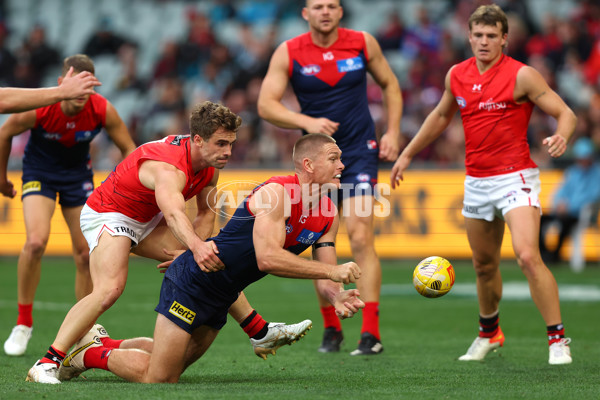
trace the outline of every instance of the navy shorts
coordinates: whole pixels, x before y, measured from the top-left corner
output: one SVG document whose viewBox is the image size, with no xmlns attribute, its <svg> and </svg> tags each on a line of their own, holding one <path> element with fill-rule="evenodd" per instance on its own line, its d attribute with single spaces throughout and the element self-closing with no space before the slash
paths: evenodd
<svg viewBox="0 0 600 400">
<path fill-rule="evenodd" d="M 219 330 L 225 325 L 229 308 L 238 297 L 238 293 L 217 293 L 209 280 L 194 261 L 190 251 L 179 256 L 169 267 L 162 282 L 159 303 L 154 310 L 166 317 L 171 321 L 190 334 L 201 325 L 206 325 Z"/>
<path fill-rule="evenodd" d="M 24 169 L 22 177 L 23 186 L 22 187 L 22 194 L 21 198 L 31 195 L 41 195 L 56 201 L 57 193 L 59 197 L 59 204 L 66 207 L 70 207 L 83 206 L 88 198 L 94 190 L 93 175 L 90 170 L 89 175 L 72 178 L 55 173 L 43 171 Z"/>
<path fill-rule="evenodd" d="M 342 152 L 342 161 L 345 167 L 342 172 L 341 183 L 341 187 L 338 193 L 338 199 L 344 199 L 352 197 L 365 195 L 370 196 L 375 195 L 374 188 L 377 183 L 378 173 L 378 164 L 379 160 L 378 152 L 374 151 L 358 155 L 347 155 Z"/>
</svg>

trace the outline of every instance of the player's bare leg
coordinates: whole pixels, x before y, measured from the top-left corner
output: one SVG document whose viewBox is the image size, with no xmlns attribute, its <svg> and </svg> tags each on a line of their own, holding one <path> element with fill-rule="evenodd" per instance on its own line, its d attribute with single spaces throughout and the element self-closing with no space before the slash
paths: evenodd
<svg viewBox="0 0 600 400">
<path fill-rule="evenodd" d="M 56 338 L 52 346 L 56 349 L 66 352 L 76 341 L 89 331 L 100 315 L 113 305 L 123 292 L 127 280 L 129 251 L 131 243 L 129 237 L 119 236 L 111 237 L 109 233 L 105 232 L 100 237 L 98 245 L 92 252 L 90 256 L 90 270 L 93 283 L 93 291 L 73 306 L 66 316 L 60 328 Z"/>
<path fill-rule="evenodd" d="M 489 353 L 501 347 L 504 342 L 504 336 L 500 328 L 498 307 L 502 294 L 502 281 L 499 268 L 501 247 L 505 226 L 504 220 L 496 218 L 491 222 L 481 219 L 465 218 L 467 235 L 472 252 L 473 263 L 476 274 L 476 282 L 479 305 L 479 333 L 465 354 L 458 358 L 462 361 L 480 361 Z"/>
<path fill-rule="evenodd" d="M 504 233 L 505 225 L 504 221 L 498 218 L 491 222 L 481 219 L 465 218 L 465 222 L 467 235 L 472 252 L 473 265 L 476 273 L 476 282 L 479 305 L 479 311 L 482 316 L 490 315 L 498 311 L 498 307 L 502 294 L 502 281 L 499 268 L 500 258 L 500 251 Z"/>
<path fill-rule="evenodd" d="M 19 356 L 25 353 L 27 346 L 32 334 L 33 318 L 32 311 L 35 295 L 41 276 L 41 261 L 50 235 L 50 222 L 55 209 L 55 200 L 39 195 L 30 195 L 23 198 L 23 210 L 26 234 L 26 241 L 18 259 L 17 271 L 18 283 L 17 289 L 18 311 L 17 322 L 9 337 L 4 343 L 4 350 L 7 355 Z"/>
<path fill-rule="evenodd" d="M 92 283 L 89 265 L 89 248 L 86 240 L 81 231 L 80 222 L 80 216 L 83 206 L 75 207 L 62 207 L 62 212 L 70 232 L 73 250 L 74 261 L 76 266 L 75 289 L 76 300 L 80 300 L 92 292 Z"/>
<path fill-rule="evenodd" d="M 540 312 L 546 324 L 548 342 L 549 346 L 549 364 L 554 365 L 570 364 L 572 360 L 569 344 L 571 339 L 565 337 L 565 331 L 561 316 L 558 288 L 555 278 L 542 260 L 539 250 L 539 236 L 540 216 L 539 209 L 532 207 L 518 207 L 506 213 L 506 220 L 513 237 L 513 246 L 519 265 L 527 278 L 532 298 Z"/>
<path fill-rule="evenodd" d="M 532 207 L 519 207 L 508 212 L 505 217 L 512 235 L 513 243 L 513 248 L 517 257 L 517 261 L 528 281 L 532 298 L 547 325 L 554 325 L 562 322 L 560 310 L 558 288 L 555 278 L 542 260 L 539 250 L 539 232 L 540 218 L 539 209 Z"/>
<path fill-rule="evenodd" d="M 354 196 L 344 200 L 342 210 L 346 225 L 353 257 L 356 263 L 360 266 L 362 274 L 356 285 L 361 294 L 361 298 L 365 303 L 361 333 L 361 341 L 357 350 L 350 354 L 356 355 L 363 354 L 377 354 L 384 350 L 381 344 L 379 328 L 379 306 L 381 286 L 381 269 L 380 262 L 375 250 L 373 226 L 374 222 L 374 200 L 373 196 Z"/>
</svg>

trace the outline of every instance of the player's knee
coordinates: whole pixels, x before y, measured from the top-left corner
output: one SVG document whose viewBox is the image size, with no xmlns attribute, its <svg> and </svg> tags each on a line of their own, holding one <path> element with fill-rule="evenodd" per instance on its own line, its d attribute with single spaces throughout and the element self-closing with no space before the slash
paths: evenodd
<svg viewBox="0 0 600 400">
<path fill-rule="evenodd" d="M 34 257 L 40 257 L 44 254 L 47 244 L 47 240 L 39 237 L 31 237 L 27 238 L 23 251 Z"/>
<path fill-rule="evenodd" d="M 496 274 L 498 269 L 498 265 L 490 260 L 481 261 L 473 260 L 474 268 L 476 274 L 479 279 L 490 279 L 494 278 Z"/>
<path fill-rule="evenodd" d="M 107 310 L 116 302 L 123 292 L 125 286 L 121 287 L 117 286 L 113 286 L 108 288 L 99 288 L 98 290 L 94 290 L 96 297 L 99 301 L 99 306 L 102 313 Z"/>
<path fill-rule="evenodd" d="M 86 273 L 90 274 L 89 273 L 90 269 L 89 264 L 89 253 L 86 248 L 86 250 L 82 251 L 74 251 L 74 258 L 76 262 L 76 266 L 79 272 Z"/>
<path fill-rule="evenodd" d="M 363 229 L 356 229 L 351 231 L 348 231 L 350 244 L 353 252 L 360 251 L 364 251 L 373 248 L 374 239 L 372 231 L 368 231 Z"/>
<path fill-rule="evenodd" d="M 539 266 L 543 265 L 538 251 L 530 250 L 525 250 L 517 253 L 517 261 L 521 269 L 527 276 L 534 275 Z"/>
</svg>

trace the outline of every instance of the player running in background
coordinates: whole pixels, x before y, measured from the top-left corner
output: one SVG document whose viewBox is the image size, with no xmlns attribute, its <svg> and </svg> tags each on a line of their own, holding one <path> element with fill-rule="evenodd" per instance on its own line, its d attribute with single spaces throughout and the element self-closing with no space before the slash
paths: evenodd
<svg viewBox="0 0 600 400">
<path fill-rule="evenodd" d="M 97 326 L 81 339 L 60 367 L 60 379 L 67 380 L 90 368 L 106 369 L 129 381 L 146 383 L 177 382 L 185 369 L 204 354 L 226 322 L 228 308 L 245 287 L 269 274 L 290 278 L 315 279 L 317 290 L 321 296 L 327 299 L 341 318 L 351 317 L 364 306 L 357 289 L 344 290 L 343 285 L 354 282 L 360 277 L 360 268 L 353 262 L 337 265 L 334 243 L 338 225 L 338 217 L 336 207 L 327 195 L 333 185 L 339 187 L 341 172 L 344 167 L 340 159 L 341 151 L 330 136 L 317 134 L 306 136 L 298 140 L 294 148 L 295 175 L 273 177 L 260 185 L 244 200 L 226 226 L 209 243 L 214 242 L 219 250 L 218 256 L 228 268 L 210 273 L 199 270 L 193 253 L 189 250 L 176 259 L 167 270 L 161 289 L 153 345 L 150 352 L 139 349 L 113 349 L 101 342 L 107 339 L 105 329 Z M 297 256 L 312 245 L 315 260 L 308 260 Z"/>
<path fill-rule="evenodd" d="M 377 354 L 383 351 L 379 327 L 379 305 L 381 282 L 381 267 L 374 247 L 373 216 L 374 187 L 377 182 L 378 160 L 394 161 L 398 155 L 402 104 L 400 87 L 377 42 L 371 34 L 338 27 L 343 11 L 339 0 L 307 0 L 301 14 L 309 26 L 309 32 L 282 43 L 274 53 L 259 95 L 258 108 L 261 117 L 280 127 L 303 130 L 304 134 L 321 133 L 334 137 L 343 153 L 345 167 L 341 181 L 345 188 L 339 191 L 337 198 L 342 199 L 342 210 L 345 220 L 353 256 L 362 269 L 362 274 L 357 286 L 365 303 L 360 343 L 352 355 L 364 355 Z M 325 333 L 319 352 L 338 352 L 343 338 L 342 327 L 333 307 L 319 295 L 319 302 L 324 320 Z M 373 120 L 369 112 L 367 94 L 367 71 L 382 89 L 388 127 L 378 144 Z M 301 105 L 301 113 L 292 112 L 280 103 L 289 81 Z M 367 216 L 358 211 L 371 210 Z"/>
<path fill-rule="evenodd" d="M 12 182 L 7 179 L 7 166 L 13 137 L 30 130 L 31 135 L 26 146 L 23 160 L 22 197 L 26 236 L 26 241 L 18 260 L 18 313 L 17 322 L 4 346 L 5 354 L 17 356 L 24 354 L 32 334 L 33 321 L 32 308 L 41 273 L 41 261 L 49 238 L 51 221 L 56 205 L 57 193 L 62 212 L 70 232 L 76 269 L 75 293 L 78 300 L 91 293 L 92 285 L 89 268 L 88 247 L 79 227 L 79 217 L 82 208 L 94 188 L 89 149 L 91 140 L 104 129 L 124 156 L 134 150 L 135 146 L 126 126 L 111 103 L 99 94 L 89 93 L 91 89 L 73 90 L 74 81 L 79 74 L 83 77 L 76 86 L 81 86 L 81 82 L 87 82 L 85 86 L 95 84 L 93 61 L 84 55 L 76 55 L 64 59 L 62 75 L 58 80 L 60 89 L 66 80 L 70 82 L 70 96 L 76 93 L 87 93 L 73 99 L 61 101 L 44 107 L 10 116 L 0 129 L 0 192 L 7 197 L 14 197 L 16 192 Z M 34 103 L 28 100 L 22 106 Z"/>
<path fill-rule="evenodd" d="M 130 251 L 141 256 L 163 261 L 171 258 L 162 249 L 188 248 L 202 271 L 211 273 L 223 269 L 225 265 L 218 257 L 219 250 L 213 241 L 204 241 L 212 235 L 216 197 L 209 195 L 218 182 L 218 169 L 222 169 L 228 162 L 241 118 L 225 107 L 211 102 L 204 102 L 195 107 L 190 116 L 190 136 L 169 136 L 161 140 L 143 144 L 121 162 L 109 176 L 91 195 L 81 213 L 81 229 L 90 248 L 90 269 L 93 282 L 93 291 L 72 307 L 65 318 L 53 343 L 44 357 L 30 369 L 26 380 L 53 384 L 58 383 L 58 367 L 71 346 L 86 334 L 100 316 L 118 300 L 126 284 Z M 231 313 L 249 335 L 256 354 L 264 358 L 269 353 L 274 354 L 277 349 L 296 340 L 311 327 L 311 321 L 307 320 L 295 325 L 269 324 L 253 310 L 241 293 Z M 197 217 L 191 222 L 185 211 L 186 201 L 195 197 L 197 205 Z M 119 347 L 122 341 L 113 341 L 111 345 Z M 148 343 L 141 341 L 142 347 Z"/>
<path fill-rule="evenodd" d="M 94 87 L 102 85 L 93 74 L 87 71 L 75 74 L 73 68 L 70 68 L 56 87 L 31 89 L 25 88 L 0 88 L 0 113 L 14 113 L 26 111 L 36 108 L 44 107 L 65 100 L 70 100 L 87 95 L 94 94 Z"/>
<path fill-rule="evenodd" d="M 421 128 L 404 150 L 394 165 L 391 176 L 392 187 L 398 184 L 414 156 L 437 138 L 449 124 L 456 112 L 460 110 L 465 134 L 466 150 L 466 174 L 463 213 L 474 265 L 479 306 L 479 335 L 460 360 L 482 360 L 487 353 L 503 345 L 504 337 L 499 324 L 499 304 L 502 293 L 502 283 L 499 267 L 502 241 L 506 222 L 512 236 L 512 245 L 519 265 L 528 280 L 531 295 L 547 326 L 550 364 L 567 364 L 572 362 L 569 345 L 570 339 L 564 337 L 557 284 L 552 274 L 541 259 L 538 242 L 541 209 L 539 199 L 540 186 L 539 171 L 531 159 L 527 139 L 527 129 L 533 107 L 537 105 L 543 111 L 557 120 L 557 126 L 553 135 L 544 139 L 543 143 L 552 157 L 563 155 L 576 124 L 576 118 L 573 112 L 548 85 L 539 72 L 503 54 L 508 35 L 508 23 L 505 13 L 496 5 L 482 5 L 469 18 L 469 39 L 474 57 L 452 67 L 446 76 L 444 93 L 439 103 L 426 119 Z"/>
</svg>

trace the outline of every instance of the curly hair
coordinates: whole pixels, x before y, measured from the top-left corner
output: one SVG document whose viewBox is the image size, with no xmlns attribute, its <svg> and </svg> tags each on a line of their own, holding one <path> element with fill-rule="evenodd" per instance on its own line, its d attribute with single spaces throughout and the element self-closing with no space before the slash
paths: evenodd
<svg viewBox="0 0 600 400">
<path fill-rule="evenodd" d="M 208 140 L 220 127 L 227 131 L 237 132 L 242 122 L 242 118 L 234 113 L 226 106 L 208 101 L 206 101 L 196 105 L 193 109 L 190 116 L 190 131 L 192 135 L 199 135 L 203 140 Z"/>
</svg>

